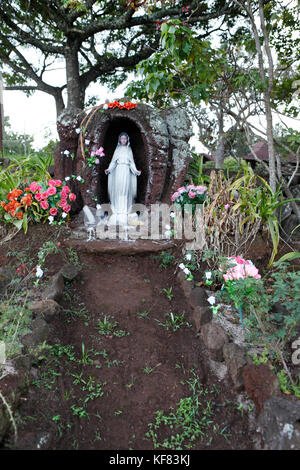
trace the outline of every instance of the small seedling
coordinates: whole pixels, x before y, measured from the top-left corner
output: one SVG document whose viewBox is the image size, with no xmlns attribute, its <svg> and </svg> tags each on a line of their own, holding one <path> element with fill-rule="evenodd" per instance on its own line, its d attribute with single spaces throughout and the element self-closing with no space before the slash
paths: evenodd
<svg viewBox="0 0 300 470">
<path fill-rule="evenodd" d="M 161 292 L 166 294 L 167 297 L 170 302 L 174 296 L 174 294 L 172 294 L 172 287 L 171 287 L 168 289 L 164 288 Z"/>
<path fill-rule="evenodd" d="M 143 370 L 143 372 L 147 374 L 152 374 L 150 373 L 154 372 L 155 369 L 161 365 L 161 363 L 157 364 L 156 366 L 152 367 L 148 365 L 146 365 L 146 366 Z"/>
<path fill-rule="evenodd" d="M 185 326 L 191 327 L 191 324 L 185 321 L 184 318 L 184 312 L 181 314 L 175 314 L 175 315 L 171 312 L 166 314 L 167 320 L 163 323 L 156 319 L 160 326 L 164 327 L 167 331 L 171 328 L 174 332 L 178 330 L 180 327 Z"/>
</svg>

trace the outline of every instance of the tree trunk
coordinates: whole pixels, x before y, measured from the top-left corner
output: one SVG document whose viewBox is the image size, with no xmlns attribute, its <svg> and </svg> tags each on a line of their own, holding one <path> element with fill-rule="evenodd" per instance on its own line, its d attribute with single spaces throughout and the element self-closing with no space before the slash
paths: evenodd
<svg viewBox="0 0 300 470">
<path fill-rule="evenodd" d="M 62 96 L 62 92 L 58 92 L 54 97 L 56 105 L 56 109 L 57 117 L 58 119 L 58 117 L 65 108 L 65 104 Z"/>
<path fill-rule="evenodd" d="M 272 113 L 271 109 L 270 100 L 270 95 L 268 91 L 264 93 L 265 109 L 267 125 L 267 139 L 268 145 L 269 167 L 269 183 L 272 190 L 274 193 L 276 190 L 276 164 L 275 151 L 273 135 Z"/>
<path fill-rule="evenodd" d="M 81 85 L 80 80 L 79 67 L 78 52 L 78 48 L 76 44 L 72 40 L 68 39 L 67 42 L 65 55 L 66 63 L 67 98 L 67 108 L 76 108 L 83 109 L 84 106 L 85 90 Z"/>
<path fill-rule="evenodd" d="M 225 145 L 224 126 L 224 115 L 222 105 L 221 108 L 218 113 L 218 124 L 219 130 L 218 128 L 219 133 L 219 137 L 218 146 L 216 150 L 215 159 L 215 166 L 217 170 L 219 169 L 223 169 L 224 165 L 224 149 Z"/>
</svg>

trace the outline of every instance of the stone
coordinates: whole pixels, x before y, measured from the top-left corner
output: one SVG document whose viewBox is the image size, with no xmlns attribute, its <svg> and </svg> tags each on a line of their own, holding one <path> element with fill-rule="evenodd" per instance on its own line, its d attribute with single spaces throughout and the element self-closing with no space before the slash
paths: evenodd
<svg viewBox="0 0 300 470">
<path fill-rule="evenodd" d="M 41 318 L 35 318 L 31 323 L 30 327 L 32 331 L 26 335 L 22 337 L 22 343 L 28 351 L 32 348 L 34 348 L 48 339 L 50 333 L 50 329 L 48 323 L 47 325 L 46 321 Z"/>
<path fill-rule="evenodd" d="M 185 273 L 183 271 L 179 271 L 177 275 L 177 279 L 184 293 L 187 298 L 189 297 L 193 288 L 193 284 L 192 282 L 187 280 L 186 277 Z"/>
<path fill-rule="evenodd" d="M 265 401 L 264 408 L 258 418 L 258 422 L 264 443 L 264 450 L 300 450 L 300 402 L 283 397 L 274 396 Z"/>
<path fill-rule="evenodd" d="M 14 370 L 12 374 L 9 374 L 2 379 L 1 384 L 1 392 L 10 408 L 13 415 L 19 404 L 21 396 L 27 393 L 29 385 L 29 371 L 23 369 L 19 370 Z M 7 408 L 4 403 L 0 399 L 0 444 L 3 439 L 12 426 L 10 416 Z"/>
<path fill-rule="evenodd" d="M 280 383 L 278 378 L 271 370 L 267 365 L 263 364 L 256 365 L 250 364 L 245 366 L 243 370 L 243 377 L 246 391 L 248 395 L 253 401 L 259 414 L 263 410 L 265 401 L 271 397 L 271 396 L 280 394 Z"/>
<path fill-rule="evenodd" d="M 193 309 L 193 317 L 196 331 L 199 332 L 201 329 L 203 325 L 209 323 L 212 319 L 212 315 L 213 317 L 212 311 L 210 307 L 209 307 L 198 306 Z"/>
<path fill-rule="evenodd" d="M 282 223 L 281 228 L 281 234 L 285 240 L 300 240 L 300 231 L 299 222 L 297 217 L 295 214 L 291 214 L 290 216 L 285 219 Z"/>
<path fill-rule="evenodd" d="M 59 272 L 51 278 L 50 282 L 45 290 L 42 294 L 42 298 L 45 299 L 49 299 L 53 300 L 58 301 L 62 298 L 64 287 L 64 283 L 63 276 L 61 272 Z"/>
<path fill-rule="evenodd" d="M 119 240 L 110 240 L 109 243 L 105 240 L 97 240 L 86 243 L 86 233 L 85 235 L 85 240 L 68 239 L 64 241 L 64 246 L 71 247 L 80 253 L 97 254 L 116 254 L 125 256 L 138 254 L 155 253 L 172 248 L 174 248 L 175 242 L 171 240 L 167 242 L 155 243 L 151 240 L 138 240 L 133 243 Z"/>
<path fill-rule="evenodd" d="M 70 263 L 65 265 L 61 268 L 60 273 L 64 276 L 62 277 L 68 281 L 71 281 L 75 279 L 81 270 L 82 269 L 78 266 L 74 266 L 76 265 Z"/>
<path fill-rule="evenodd" d="M 58 315 L 61 312 L 62 308 L 56 301 L 51 299 L 46 299 L 48 300 L 44 300 L 33 302 L 30 306 L 30 308 L 34 316 L 39 316 L 43 318 L 47 323 L 49 323 L 55 319 Z"/>
<path fill-rule="evenodd" d="M 229 375 L 233 383 L 235 390 L 242 391 L 244 387 L 243 369 L 249 362 L 245 349 L 234 343 L 226 343 L 223 348 L 223 354 L 225 362 L 227 366 Z"/>
<path fill-rule="evenodd" d="M 220 362 L 224 360 L 223 352 L 223 348 L 225 344 L 229 341 L 227 336 L 225 332 L 222 327 L 214 323 L 206 323 L 201 329 L 201 336 L 205 345 L 208 350 L 209 356 L 212 360 Z"/>
<path fill-rule="evenodd" d="M 193 288 L 189 297 L 189 302 L 193 307 L 202 306 L 208 306 L 207 300 L 207 296 L 208 297 L 204 288 L 200 287 L 195 287 L 194 290 Z"/>
<path fill-rule="evenodd" d="M 170 203 L 170 196 L 177 188 L 183 184 L 191 157 L 190 148 L 188 142 L 193 133 L 192 125 L 187 112 L 182 108 L 156 109 L 143 103 L 139 103 L 134 109 L 127 111 L 118 108 L 108 109 L 104 112 L 92 112 L 85 116 L 77 109 L 65 109 L 58 118 L 57 125 L 60 141 L 54 153 L 55 167 L 55 177 L 62 179 L 72 174 L 81 175 L 84 181 L 80 184 L 76 181 L 70 183 L 72 191 L 76 193 L 77 197 L 72 207 L 76 207 L 76 212 L 84 206 L 95 207 L 97 203 L 104 204 L 108 202 L 107 185 L 107 177 L 103 170 L 108 167 L 114 151 L 119 133 L 123 131 L 129 133 L 136 166 L 143 171 L 138 179 L 137 198 L 138 203 L 149 205 L 159 201 Z M 105 156 L 101 158 L 100 165 L 85 166 L 85 156 L 82 152 L 80 141 L 80 134 L 76 133 L 79 127 L 85 127 L 84 140 L 89 142 L 85 145 L 85 151 L 89 154 L 102 146 L 104 150 Z M 75 158 L 67 157 L 63 154 L 67 149 Z"/>
<path fill-rule="evenodd" d="M 3 293 L 9 285 L 14 278 L 16 277 L 16 273 L 15 269 L 10 267 L 5 266 L 1 266 L 3 267 L 0 267 L 0 293 Z"/>
</svg>

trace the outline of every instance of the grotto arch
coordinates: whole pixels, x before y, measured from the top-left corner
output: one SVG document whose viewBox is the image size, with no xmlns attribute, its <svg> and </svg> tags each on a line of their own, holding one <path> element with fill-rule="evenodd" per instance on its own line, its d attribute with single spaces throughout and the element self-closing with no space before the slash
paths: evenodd
<svg viewBox="0 0 300 470">
<path fill-rule="evenodd" d="M 104 149 L 105 155 L 101 160 L 101 165 L 99 165 L 99 173 L 97 187 L 97 193 L 99 197 L 99 203 L 101 204 L 109 202 L 107 187 L 108 179 L 104 172 L 104 168 L 108 168 L 118 141 L 118 137 L 121 132 L 125 132 L 129 135 L 131 148 L 132 148 L 134 159 L 137 169 L 142 171 L 141 175 L 137 178 L 137 194 L 136 203 L 145 204 L 149 174 L 149 162 L 147 148 L 147 144 L 140 129 L 136 123 L 128 117 L 113 117 L 106 123 L 102 130 L 100 144 Z"/>
<path fill-rule="evenodd" d="M 136 202 L 148 206 L 157 202 L 165 202 L 170 203 L 170 195 L 183 184 L 191 155 L 188 142 L 193 133 L 191 123 L 188 115 L 184 109 L 180 107 L 164 109 L 157 109 L 144 103 L 137 103 L 136 107 L 130 110 L 100 106 L 95 107 L 87 113 L 76 109 L 68 108 L 62 112 L 57 121 L 57 128 L 60 139 L 59 143 L 55 150 L 54 158 L 55 164 L 54 173 L 56 178 L 61 179 L 68 178 L 72 190 L 78 196 L 72 207 L 73 212 L 79 212 L 84 205 L 95 208 L 97 203 L 104 204 L 108 202 L 107 186 L 108 182 L 107 175 L 103 172 L 108 167 L 117 143 L 118 135 L 123 131 L 129 134 L 136 167 L 143 172 L 137 179 L 137 197 Z M 101 157 L 99 164 L 87 165 L 87 158 L 100 147 L 104 148 L 105 157 Z M 79 183 L 77 177 L 81 178 Z"/>
</svg>

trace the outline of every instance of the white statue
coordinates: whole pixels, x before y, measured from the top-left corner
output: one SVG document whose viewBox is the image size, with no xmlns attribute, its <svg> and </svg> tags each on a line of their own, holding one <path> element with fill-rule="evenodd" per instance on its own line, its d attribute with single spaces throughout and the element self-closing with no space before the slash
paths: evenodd
<svg viewBox="0 0 300 470">
<path fill-rule="evenodd" d="M 137 169 L 134 162 L 133 153 L 131 148 L 128 133 L 122 132 L 118 138 L 118 143 L 109 166 L 105 171 L 108 176 L 108 193 L 110 200 L 113 215 L 110 219 L 110 224 L 127 224 L 127 218 L 137 194 L 137 178 L 141 173 L 141 171 Z"/>
</svg>

